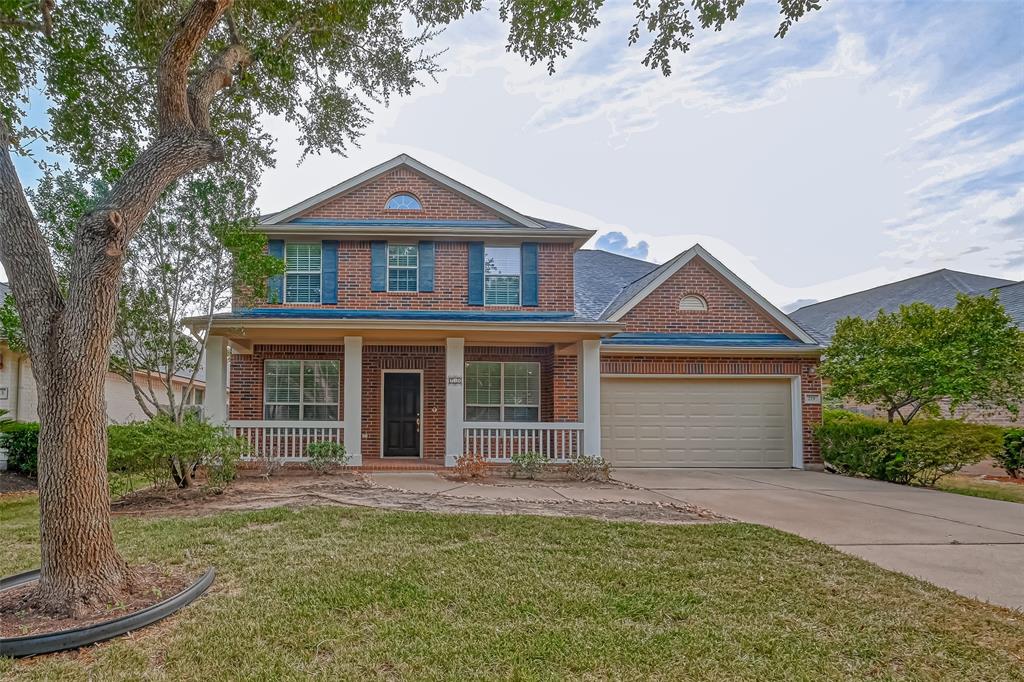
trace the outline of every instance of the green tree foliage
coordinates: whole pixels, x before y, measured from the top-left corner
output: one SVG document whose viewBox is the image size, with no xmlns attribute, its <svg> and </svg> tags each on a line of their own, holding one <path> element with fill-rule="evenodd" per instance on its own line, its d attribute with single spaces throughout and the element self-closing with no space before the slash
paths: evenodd
<svg viewBox="0 0 1024 682">
<path fill-rule="evenodd" d="M 948 398 L 952 409 L 967 403 L 1006 408 L 1015 414 L 1024 398 L 1024 336 L 999 303 L 997 296 L 973 296 L 960 295 L 954 308 L 941 309 L 922 303 L 907 304 L 891 314 L 881 311 L 875 319 L 847 318 L 840 321 L 821 367 L 821 374 L 831 381 L 829 392 L 831 398 L 851 398 L 861 403 L 878 405 L 886 410 L 890 422 L 898 417 L 904 423 L 910 422 L 919 412 L 937 415 L 941 399 Z"/>
</svg>

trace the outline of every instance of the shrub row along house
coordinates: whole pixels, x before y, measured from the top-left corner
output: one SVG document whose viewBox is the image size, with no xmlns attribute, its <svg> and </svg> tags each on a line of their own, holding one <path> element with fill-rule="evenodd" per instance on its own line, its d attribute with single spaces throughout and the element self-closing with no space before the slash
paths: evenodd
<svg viewBox="0 0 1024 682">
<path fill-rule="evenodd" d="M 712 466 L 801 467 L 821 463 L 810 429 L 820 420 L 819 343 L 697 244 L 660 266 L 602 251 L 580 250 L 595 232 L 523 215 L 403 154 L 261 221 L 272 254 L 285 260 L 286 273 L 269 281 L 266 301 L 215 316 L 208 345 L 206 414 L 251 441 L 256 456 L 301 458 L 309 442 L 331 439 L 344 444 L 352 463 L 366 467 L 452 465 L 466 452 L 499 463 L 520 452 L 537 452 L 556 463 L 582 455 L 602 455 L 615 466 Z"/>
</svg>

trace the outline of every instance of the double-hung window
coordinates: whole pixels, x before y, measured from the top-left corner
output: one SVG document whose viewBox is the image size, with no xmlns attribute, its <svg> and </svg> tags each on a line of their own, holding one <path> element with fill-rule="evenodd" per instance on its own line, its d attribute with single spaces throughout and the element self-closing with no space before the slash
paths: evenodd
<svg viewBox="0 0 1024 682">
<path fill-rule="evenodd" d="M 533 362 L 467 362 L 465 373 L 466 421 L 479 421 L 536 422 L 540 417 L 540 364 Z"/>
<path fill-rule="evenodd" d="M 290 243 L 286 245 L 285 262 L 285 303 L 321 303 L 321 245 L 317 243 Z"/>
<path fill-rule="evenodd" d="M 484 259 L 484 305 L 519 305 L 521 300 L 521 256 L 519 247 L 495 247 L 489 246 L 485 248 Z"/>
<path fill-rule="evenodd" d="M 414 245 L 396 245 L 388 244 L 388 291 L 399 292 L 416 292 L 418 288 L 418 247 Z"/>
<path fill-rule="evenodd" d="M 264 365 L 264 418 L 268 420 L 337 420 L 340 388 L 340 362 L 333 360 L 265 360 Z"/>
</svg>

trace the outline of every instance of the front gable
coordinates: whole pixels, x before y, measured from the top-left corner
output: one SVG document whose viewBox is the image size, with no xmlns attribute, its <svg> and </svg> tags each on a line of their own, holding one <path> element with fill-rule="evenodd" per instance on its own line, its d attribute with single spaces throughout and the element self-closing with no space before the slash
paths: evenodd
<svg viewBox="0 0 1024 682">
<path fill-rule="evenodd" d="M 364 220 L 368 221 L 389 220 L 470 222 L 507 222 L 501 215 L 428 178 L 403 164 L 302 212 L 292 218 L 293 223 L 307 220 Z M 422 208 L 418 210 L 398 210 L 386 208 L 389 199 L 397 194 L 410 194 L 418 200 Z"/>
<path fill-rule="evenodd" d="M 475 225 L 545 231 L 545 225 L 506 206 L 414 159 L 406 154 L 402 154 L 286 209 L 261 220 L 261 226 L 296 226 L 304 223 L 321 224 L 364 223 L 405 223 Z M 410 194 L 421 205 L 420 209 L 388 209 L 389 198 L 402 193 Z M 569 228 L 577 233 L 588 234 L 585 230 Z"/>
<path fill-rule="evenodd" d="M 624 324 L 625 332 L 667 334 L 784 334 L 791 339 L 809 343 L 814 342 L 806 333 L 701 247 L 696 245 L 627 288 L 607 309 L 604 318 Z"/>
</svg>

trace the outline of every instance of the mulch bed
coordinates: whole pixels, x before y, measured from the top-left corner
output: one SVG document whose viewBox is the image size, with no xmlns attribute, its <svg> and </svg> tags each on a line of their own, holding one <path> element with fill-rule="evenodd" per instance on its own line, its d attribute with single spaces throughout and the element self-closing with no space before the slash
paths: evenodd
<svg viewBox="0 0 1024 682">
<path fill-rule="evenodd" d="M 135 613 L 160 602 L 184 590 L 194 582 L 194 578 L 181 568 L 150 565 L 132 566 L 137 576 L 133 590 L 116 603 L 87 608 L 79 617 L 56 616 L 40 609 L 34 602 L 35 582 L 0 593 L 0 637 L 17 637 L 85 627 Z"/>
<path fill-rule="evenodd" d="M 37 488 L 36 479 L 12 472 L 8 471 L 4 471 L 0 473 L 0 495 L 10 493 L 15 493 L 33 491 Z"/>
<path fill-rule="evenodd" d="M 628 521 L 667 524 L 718 522 L 726 519 L 708 510 L 682 502 L 656 504 L 624 501 L 620 502 L 587 501 L 583 500 L 545 501 L 522 499 L 488 499 L 476 497 L 459 497 L 405 490 L 372 484 L 363 474 L 351 472 L 319 475 L 303 472 L 276 473 L 268 478 L 251 471 L 242 471 L 238 479 L 219 494 L 202 489 L 148 489 L 138 491 L 112 503 L 112 512 L 118 516 L 199 516 L 231 511 L 259 510 L 274 507 L 298 508 L 327 505 L 362 507 L 391 510 L 505 515 L 524 514 L 554 517 L 580 517 L 614 521 Z"/>
<path fill-rule="evenodd" d="M 1024 485 L 1024 478 L 1014 478 L 1007 476 L 983 475 L 978 478 L 985 481 L 994 481 Z"/>
</svg>

